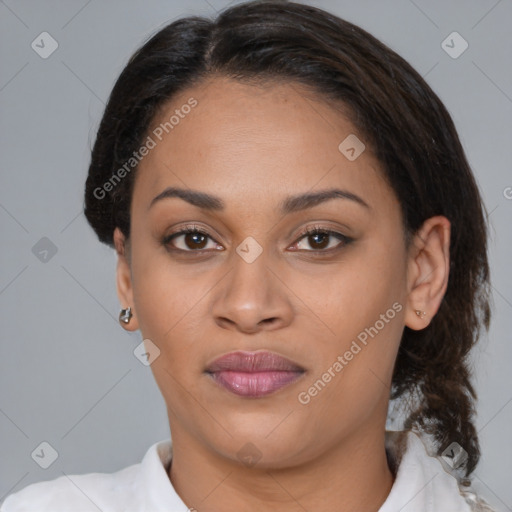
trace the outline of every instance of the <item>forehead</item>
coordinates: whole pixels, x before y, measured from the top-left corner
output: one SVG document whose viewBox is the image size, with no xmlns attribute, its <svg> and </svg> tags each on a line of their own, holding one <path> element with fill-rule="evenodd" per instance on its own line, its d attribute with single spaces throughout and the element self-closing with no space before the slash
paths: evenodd
<svg viewBox="0 0 512 512">
<path fill-rule="evenodd" d="M 368 202 L 382 198 L 383 188 L 390 196 L 391 192 L 382 177 L 378 162 L 364 143 L 364 138 L 343 114 L 342 110 L 326 103 L 298 84 L 290 83 L 272 83 L 249 85 L 225 78 L 217 77 L 182 92 L 165 105 L 155 117 L 148 133 L 153 147 L 139 164 L 133 202 L 140 200 L 148 203 L 165 188 L 171 186 L 203 190 L 225 199 L 226 203 L 262 207 L 289 194 L 333 187 L 348 189 L 355 194 L 369 198 Z"/>
</svg>

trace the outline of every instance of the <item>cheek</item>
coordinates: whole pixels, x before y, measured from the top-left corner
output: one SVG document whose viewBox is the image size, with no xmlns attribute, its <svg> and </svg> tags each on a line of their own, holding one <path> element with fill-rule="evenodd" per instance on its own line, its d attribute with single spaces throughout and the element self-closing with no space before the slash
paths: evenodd
<svg viewBox="0 0 512 512">
<path fill-rule="evenodd" d="M 356 364 L 350 362 L 347 373 L 357 385 L 367 382 L 368 378 L 386 383 L 392 369 L 403 328 L 403 317 L 405 306 L 406 277 L 405 272 L 405 256 L 398 244 L 394 245 L 373 241 L 370 249 L 364 251 L 350 274 L 347 291 L 341 300 L 345 307 L 345 312 L 338 322 L 337 327 L 340 331 L 345 331 L 349 337 L 349 345 L 346 350 L 353 346 L 352 352 L 357 352 L 351 361 L 357 361 L 357 371 L 355 371 Z M 360 346 L 360 352 L 354 343 Z"/>
<path fill-rule="evenodd" d="M 323 270 L 312 275 L 306 272 L 291 274 L 287 278 L 294 280 L 293 289 L 294 293 L 303 300 L 311 310 L 311 315 L 323 321 L 325 326 L 329 327 L 330 335 L 345 342 L 352 339 L 363 329 L 372 325 L 396 302 L 403 303 L 406 289 L 405 256 L 399 244 L 393 245 L 374 238 L 358 241 L 358 245 L 342 256 L 336 264 L 326 266 Z"/>
<path fill-rule="evenodd" d="M 177 374 L 188 367 L 189 371 L 195 360 L 198 370 L 201 364 L 201 350 L 206 349 L 201 341 L 204 337 L 206 319 L 204 305 L 213 284 L 206 279 L 204 274 L 193 275 L 190 265 L 187 270 L 172 262 L 165 252 L 153 250 L 134 252 L 132 263 L 134 304 L 143 338 L 148 338 L 159 347 L 163 357 L 159 362 Z"/>
<path fill-rule="evenodd" d="M 322 374 L 329 371 L 337 361 L 343 366 L 342 370 L 331 369 L 336 375 L 328 385 L 330 391 L 322 396 L 323 406 L 328 408 L 331 403 L 340 404 L 336 411 L 361 410 L 370 410 L 388 389 L 403 328 L 403 317 L 405 309 L 405 256 L 398 243 L 394 246 L 373 240 L 365 247 L 358 247 L 358 257 L 348 257 L 327 280 L 316 281 L 308 279 L 309 284 L 299 291 L 304 295 L 308 290 L 308 303 L 329 329 L 326 336 L 319 338 L 318 346 L 322 346 L 322 363 L 312 376 L 311 383 L 322 378 Z"/>
<path fill-rule="evenodd" d="M 141 333 L 144 339 L 149 339 L 160 349 L 160 354 L 151 365 L 151 370 L 158 386 L 168 406 L 180 417 L 185 417 L 195 410 L 195 402 L 193 398 L 200 396 L 197 376 L 201 374 L 204 368 L 205 354 L 205 345 L 199 341 L 204 337 L 205 312 L 201 308 L 201 299 L 207 293 L 207 289 L 200 278 L 186 279 L 183 272 L 163 257 L 140 253 L 139 258 L 133 258 L 133 279 L 134 301 Z"/>
</svg>

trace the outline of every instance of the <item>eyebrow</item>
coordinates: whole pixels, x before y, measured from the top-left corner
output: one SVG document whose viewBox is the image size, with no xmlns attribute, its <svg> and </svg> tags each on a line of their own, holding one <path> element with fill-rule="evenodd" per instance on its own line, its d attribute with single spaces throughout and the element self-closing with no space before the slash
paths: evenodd
<svg viewBox="0 0 512 512">
<path fill-rule="evenodd" d="M 314 207 L 322 203 L 332 199 L 343 199 L 352 201 L 370 210 L 370 205 L 359 196 L 349 191 L 336 188 L 314 192 L 310 192 L 285 198 L 278 206 L 280 213 L 284 215 Z M 225 208 L 225 203 L 221 198 L 207 193 L 189 189 L 185 189 L 174 187 L 168 187 L 151 200 L 148 210 L 156 203 L 162 200 L 170 198 L 180 198 L 192 205 L 206 210 L 215 211 L 223 211 Z"/>
</svg>

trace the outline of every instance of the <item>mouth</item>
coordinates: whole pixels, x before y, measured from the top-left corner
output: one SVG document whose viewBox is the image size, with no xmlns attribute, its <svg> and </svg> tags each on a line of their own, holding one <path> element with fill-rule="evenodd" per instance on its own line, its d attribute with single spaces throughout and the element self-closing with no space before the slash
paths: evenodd
<svg viewBox="0 0 512 512">
<path fill-rule="evenodd" d="M 228 391 L 239 396 L 257 398 L 268 395 L 284 388 L 297 380 L 305 373 L 305 369 L 285 358 L 274 353 L 265 351 L 261 352 L 249 352 L 237 351 L 225 355 L 217 359 L 210 364 L 205 371 L 216 383 Z"/>
</svg>

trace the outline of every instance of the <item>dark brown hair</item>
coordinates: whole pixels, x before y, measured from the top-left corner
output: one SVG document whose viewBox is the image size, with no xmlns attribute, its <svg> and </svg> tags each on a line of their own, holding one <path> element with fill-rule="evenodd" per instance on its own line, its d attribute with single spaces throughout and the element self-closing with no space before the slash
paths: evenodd
<svg viewBox="0 0 512 512">
<path fill-rule="evenodd" d="M 215 74 L 235 79 L 258 82 L 270 79 L 301 84 L 313 91 L 320 100 L 335 101 L 347 108 L 351 120 L 381 163 L 385 175 L 401 204 L 405 238 L 408 242 L 425 220 L 434 215 L 446 215 L 452 226 L 450 252 L 451 260 L 448 287 L 439 310 L 427 328 L 417 331 L 405 327 L 392 378 L 391 399 L 401 398 L 411 405 L 405 425 L 407 429 L 415 425 L 434 437 L 439 454 L 453 442 L 459 443 L 469 455 L 463 467 L 467 476 L 473 471 L 480 457 L 478 436 L 472 419 L 476 394 L 470 380 L 468 354 L 478 339 L 482 325 L 488 328 L 490 316 L 487 247 L 487 229 L 484 206 L 451 118 L 441 101 L 423 79 L 405 60 L 364 30 L 320 9 L 296 3 L 276 0 L 243 3 L 225 10 L 214 20 L 198 17 L 183 18 L 166 26 L 153 36 L 132 56 L 114 86 L 97 133 L 85 189 L 85 215 L 101 241 L 113 247 L 113 232 L 116 225 L 128 238 L 130 230 L 130 205 L 136 168 L 105 193 L 103 186 L 139 149 L 157 112 L 178 93 Z M 406 400 L 414 396 L 420 400 Z"/>
</svg>

